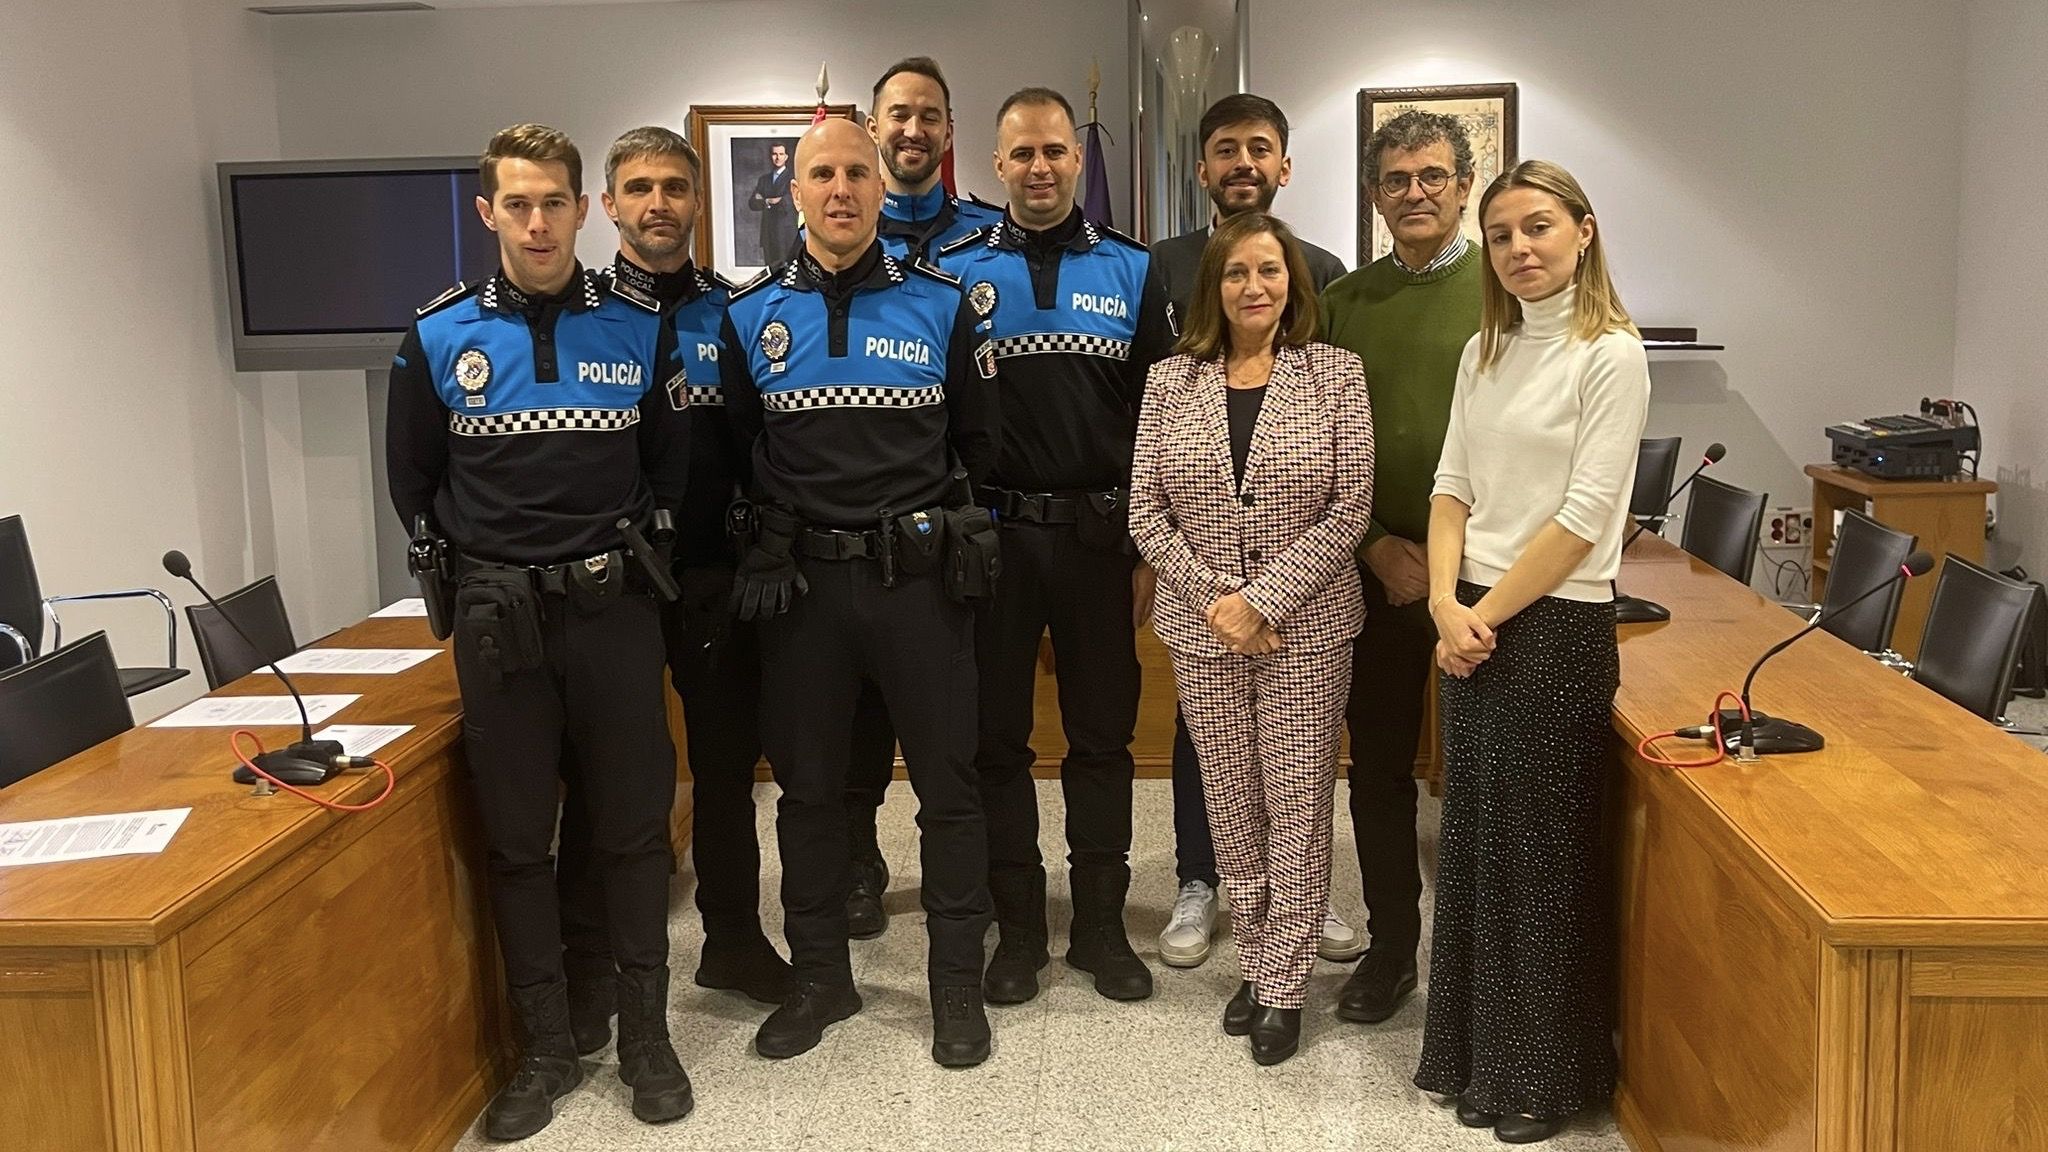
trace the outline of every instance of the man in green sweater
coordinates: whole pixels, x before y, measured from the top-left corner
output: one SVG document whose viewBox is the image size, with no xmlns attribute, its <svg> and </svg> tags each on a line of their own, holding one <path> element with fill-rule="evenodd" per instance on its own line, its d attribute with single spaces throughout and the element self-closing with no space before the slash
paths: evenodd
<svg viewBox="0 0 2048 1152">
<path fill-rule="evenodd" d="M 1393 252 L 1331 284 L 1322 295 L 1323 340 L 1358 353 L 1364 362 L 1375 427 L 1373 515 L 1359 554 L 1367 615 L 1354 649 L 1354 673 L 1347 719 L 1351 741 L 1350 803 L 1368 913 L 1370 948 L 1340 995 L 1338 1014 L 1349 1021 L 1377 1024 L 1391 1016 L 1414 988 L 1422 918 L 1413 772 L 1436 633 L 1426 606 L 1428 584 L 1425 545 L 1431 492 L 1463 348 L 1479 329 L 1483 251 L 1460 227 L 1474 179 L 1472 146 L 1460 122 L 1447 115 L 1412 109 L 1385 123 L 1368 140 L 1365 179 L 1375 207 L 1393 235 Z"/>
</svg>

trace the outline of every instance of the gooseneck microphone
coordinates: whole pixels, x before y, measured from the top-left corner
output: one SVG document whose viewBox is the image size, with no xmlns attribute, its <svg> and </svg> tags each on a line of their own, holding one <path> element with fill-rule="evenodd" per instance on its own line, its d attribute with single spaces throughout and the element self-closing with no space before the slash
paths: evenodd
<svg viewBox="0 0 2048 1152">
<path fill-rule="evenodd" d="M 322 783 L 349 767 L 367 767 L 369 763 L 346 755 L 344 747 L 338 740 L 314 740 L 305 699 L 281 667 L 273 661 L 265 664 L 278 677 L 297 704 L 302 724 L 301 740 L 285 748 L 259 754 L 253 762 L 264 771 L 279 780 L 295 785 Z M 230 613 L 193 577 L 190 559 L 182 551 L 172 550 L 163 555 L 162 564 L 168 573 L 191 584 L 254 653 L 261 651 Z M 237 783 L 252 784 L 259 778 L 247 768 L 238 766 L 234 773 Z"/>
<path fill-rule="evenodd" d="M 1708 467 L 1722 460 L 1726 454 L 1726 445 L 1716 441 L 1705 450 L 1700 464 L 1679 484 L 1664 497 L 1654 515 L 1645 516 L 1623 543 L 1623 552 L 1647 529 L 1649 521 L 1663 519 L 1677 497 Z M 1670 611 L 1660 604 L 1618 592 L 1618 583 L 1615 589 L 1615 604 L 1618 624 L 1660 622 L 1670 619 Z"/>
<path fill-rule="evenodd" d="M 1748 670 L 1740 694 L 1742 710 L 1722 709 L 1716 714 L 1728 749 L 1740 761 L 1753 762 L 1760 755 L 1810 752 L 1824 747 L 1824 738 L 1812 728 L 1780 717 L 1773 717 L 1749 709 L 1751 689 L 1756 676 L 1766 662 L 1832 619 L 1866 599 L 1911 578 L 1925 575 L 1933 568 L 1934 560 L 1926 551 L 1914 551 L 1903 561 L 1898 570 L 1849 600 L 1818 615 L 1811 623 L 1765 651 Z M 1714 728 L 1711 722 L 1702 728 L 1684 730 L 1681 735 L 1712 738 Z M 1739 725 L 1739 733 L 1729 730 Z"/>
</svg>

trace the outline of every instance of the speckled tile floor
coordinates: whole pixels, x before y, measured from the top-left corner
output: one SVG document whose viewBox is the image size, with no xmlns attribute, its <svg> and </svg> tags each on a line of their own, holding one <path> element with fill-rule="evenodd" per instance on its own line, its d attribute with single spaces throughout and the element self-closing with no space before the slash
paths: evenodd
<svg viewBox="0 0 2048 1152">
<path fill-rule="evenodd" d="M 1063 876 L 1052 876 L 1055 958 L 1043 974 L 1044 992 L 1031 1004 L 991 1010 L 996 1042 L 991 1059 L 976 1069 L 944 1070 L 930 1062 L 922 921 L 918 907 L 913 802 L 907 785 L 892 787 L 881 839 L 893 869 L 888 933 L 852 947 L 866 1010 L 830 1030 L 817 1050 L 777 1063 L 755 1056 L 750 1039 L 767 1009 L 737 995 L 699 990 L 688 982 L 700 939 L 687 866 L 675 885 L 671 933 L 678 976 L 671 1012 L 677 1049 L 696 1087 L 697 1110 L 683 1122 L 658 1128 L 635 1121 L 610 1048 L 584 1062 L 588 1080 L 567 1099 L 550 1129 L 517 1147 L 535 1152 L 636 1152 L 655 1149 L 777 1152 L 881 1150 L 1203 1150 L 1422 1152 L 1500 1148 L 1487 1132 L 1467 1130 L 1408 1083 L 1420 1048 L 1424 1000 L 1418 994 L 1389 1022 L 1371 1029 L 1340 1022 L 1330 1011 L 1350 966 L 1318 963 L 1300 1054 L 1277 1067 L 1259 1068 L 1241 1040 L 1222 1036 L 1216 1019 L 1238 980 L 1226 928 L 1207 964 L 1189 971 L 1159 965 L 1155 942 L 1174 898 L 1170 788 L 1165 780 L 1140 780 L 1137 791 L 1133 893 L 1128 918 L 1138 950 L 1155 969 L 1156 996 L 1140 1004 L 1112 1004 L 1060 959 L 1068 913 Z M 1360 923 L 1359 883 L 1347 813 L 1339 797 L 1333 887 L 1339 913 Z M 1622 1152 L 1626 1147 L 1609 1116 L 1586 1119 L 1545 1146 L 1559 1152 Z M 756 806 L 766 852 L 764 913 L 771 937 L 781 937 L 772 826 L 773 785 L 761 785 Z M 1058 787 L 1040 783 L 1046 858 L 1061 861 Z M 1439 807 L 1425 795 L 1422 822 L 1429 854 Z M 471 1130 L 458 1152 L 493 1148 Z"/>
</svg>

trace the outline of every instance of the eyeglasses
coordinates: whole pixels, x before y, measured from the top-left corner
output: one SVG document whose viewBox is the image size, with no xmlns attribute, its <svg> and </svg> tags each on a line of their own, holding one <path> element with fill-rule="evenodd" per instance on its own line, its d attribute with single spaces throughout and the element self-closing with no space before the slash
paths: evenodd
<svg viewBox="0 0 2048 1152">
<path fill-rule="evenodd" d="M 1389 197 L 1404 196 L 1408 191 L 1412 181 L 1420 185 L 1425 195 L 1435 195 L 1443 191 L 1452 178 L 1452 173 L 1436 168 L 1430 168 L 1412 176 L 1405 172 L 1394 172 L 1383 175 L 1377 186 L 1380 192 Z"/>
</svg>

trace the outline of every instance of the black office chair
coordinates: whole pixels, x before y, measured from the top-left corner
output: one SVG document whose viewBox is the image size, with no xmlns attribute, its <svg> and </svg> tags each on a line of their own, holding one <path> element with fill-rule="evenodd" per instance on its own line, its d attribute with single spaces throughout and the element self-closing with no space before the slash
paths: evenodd
<svg viewBox="0 0 2048 1152">
<path fill-rule="evenodd" d="M 166 685 L 188 675 L 188 670 L 177 667 L 175 610 L 167 594 L 152 588 L 50 596 L 43 595 L 22 519 L 18 514 L 0 518 L 0 624 L 6 624 L 24 640 L 30 657 L 44 648 L 44 619 L 49 623 L 48 649 L 62 647 L 62 625 L 56 606 L 63 603 L 148 597 L 157 601 L 165 614 L 167 629 L 167 667 L 121 667 L 119 674 L 124 693 L 131 697 Z M 0 639 L 0 648 L 15 649 L 10 637 Z M 0 658 L 11 663 L 12 655 Z"/>
<path fill-rule="evenodd" d="M 1703 475 L 1694 478 L 1680 541 L 1681 548 L 1745 585 L 1750 579 L 1757 552 L 1768 494 L 1750 492 Z"/>
<path fill-rule="evenodd" d="M 1920 652 L 1910 671 L 1912 678 L 1964 708 L 2018 735 L 2043 735 L 2039 730 L 2019 728 L 2002 715 L 2011 694 L 2018 656 L 2033 603 L 2033 586 L 2007 578 L 1951 554 L 1943 562 L 1923 631 Z"/>
<path fill-rule="evenodd" d="M 1661 532 L 1664 523 L 1665 501 L 1674 484 L 1682 443 L 1682 437 L 1642 438 L 1629 504 L 1630 517 L 1651 533 Z"/>
<path fill-rule="evenodd" d="M 1838 530 L 1825 593 L 1821 604 L 1787 605 L 1811 620 L 1855 599 L 1880 583 L 1895 576 L 1917 544 L 1917 536 L 1890 529 L 1860 511 L 1849 510 Z M 1821 629 L 1871 654 L 1888 653 L 1904 589 L 1904 580 L 1894 582 L 1889 592 L 1870 595 L 1824 623 Z"/>
<path fill-rule="evenodd" d="M 220 605 L 232 618 L 232 623 L 210 604 L 191 605 L 185 608 L 193 639 L 210 688 L 217 688 L 298 650 L 276 578 L 268 576 L 219 598 Z M 235 631 L 235 624 L 257 645 L 253 648 Z"/>
<path fill-rule="evenodd" d="M 77 642 L 0 673 L 0 788 L 16 782 L 133 727 L 133 720 L 105 632 L 97 632 Z"/>
</svg>

